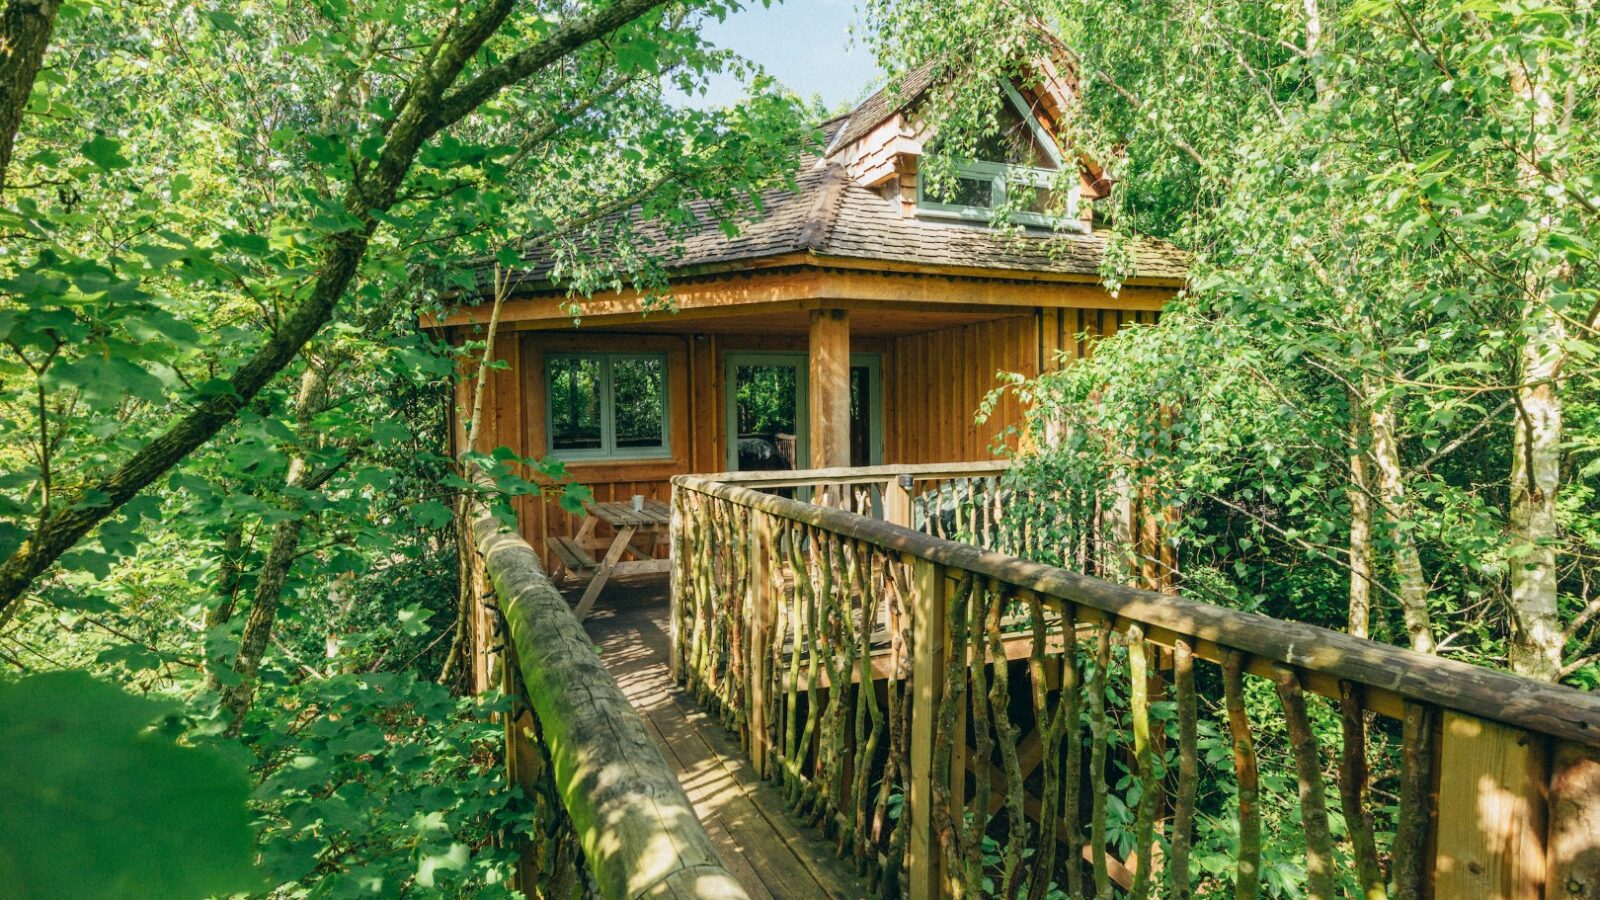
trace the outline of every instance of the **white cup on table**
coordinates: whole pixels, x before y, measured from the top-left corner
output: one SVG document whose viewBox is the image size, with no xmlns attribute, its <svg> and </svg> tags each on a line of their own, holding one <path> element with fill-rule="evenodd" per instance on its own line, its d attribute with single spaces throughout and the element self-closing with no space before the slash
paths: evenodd
<svg viewBox="0 0 1600 900">
<path fill-rule="evenodd" d="M 643 512 L 645 497 L 641 494 L 636 494 L 632 496 L 632 509 L 636 512 Z"/>
</svg>

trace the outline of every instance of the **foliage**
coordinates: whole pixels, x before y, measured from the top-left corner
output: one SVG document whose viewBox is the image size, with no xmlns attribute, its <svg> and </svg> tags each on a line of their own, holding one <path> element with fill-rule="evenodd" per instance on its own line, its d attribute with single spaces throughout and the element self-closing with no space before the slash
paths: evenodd
<svg viewBox="0 0 1600 900">
<path fill-rule="evenodd" d="M 1314 623 L 1537 677 L 1592 688 L 1600 652 L 1595 585 L 1595 367 L 1600 288 L 1593 260 L 1600 237 L 1600 92 L 1600 21 L 1591 2 L 1379 0 L 1351 3 L 986 2 L 873 0 L 875 46 L 902 67 L 936 57 L 951 77 L 927 108 L 930 123 L 952 147 L 982 140 L 995 78 L 1029 82 L 1041 54 L 1069 73 L 1079 102 L 1058 136 L 1116 180 L 1110 198 L 1096 203 L 1096 224 L 1113 244 L 1102 277 L 1114 292 L 1133 274 L 1130 237 L 1160 235 L 1193 252 L 1190 284 L 1152 327 L 1122 327 L 1113 338 L 1087 334 L 1093 356 L 1011 387 L 1032 403 L 1017 484 L 1049 499 L 1026 517 L 1048 560 L 1131 582 L 1139 573 L 1105 513 L 1133 502 L 1176 517 L 1163 525 L 1182 591 L 1198 599 Z M 1204 771 L 1197 863 L 1203 868 L 1230 839 L 1226 771 Z M 1265 694 L 1246 698 L 1262 737 L 1263 778 L 1290 773 L 1277 704 Z M 1266 859 L 1294 860 L 1301 850 L 1290 803 L 1267 803 Z M 1304 873 L 1269 864 L 1267 886 L 1280 897 L 1304 891 Z M 1323 746 L 1338 745 L 1338 727 L 1323 710 L 1312 722 Z M 1392 810 L 1379 810 L 1379 832 L 1393 825 Z M 1380 785 L 1395 776 L 1378 761 Z"/>
<path fill-rule="evenodd" d="M 791 180 L 797 155 L 813 137 L 804 109 L 749 63 L 703 42 L 699 28 L 740 8 L 738 0 L 577 2 L 539 8 L 506 0 L 296 4 L 173 0 L 133 5 L 91 2 L 61 6 L 4 182 L 0 254 L 0 655 L 7 679 L 36 671 L 84 670 L 181 704 L 191 741 L 248 750 L 257 779 L 258 849 L 280 896 L 416 893 L 488 895 L 505 891 L 505 840 L 539 823 L 494 774 L 491 709 L 449 699 L 460 675 L 457 502 L 482 488 L 464 476 L 467 463 L 486 470 L 493 500 L 531 495 L 570 508 L 583 497 L 558 463 L 486 446 L 467 454 L 446 425 L 453 407 L 469 428 L 485 334 L 452 346 L 422 325 L 490 292 L 490 272 L 521 278 L 525 254 L 552 251 L 577 309 L 588 292 L 624 285 L 659 288 L 661 247 L 635 239 L 640 226 L 675 234 L 711 221 L 733 232 L 754 213 L 760 192 Z M 692 109 L 671 101 L 725 72 L 746 81 L 749 99 L 732 108 Z M 198 893 L 176 883 L 163 897 Z"/>
<path fill-rule="evenodd" d="M 90 897 L 165 898 L 229 893 L 256 887 L 261 879 L 253 870 L 253 838 L 244 802 L 250 788 L 240 760 L 216 748 L 184 745 L 173 726 L 177 704 L 133 696 L 78 671 L 36 675 L 0 688 L 0 796 L 9 814 L 0 819 L 0 872 L 10 896 L 21 898 Z"/>
<path fill-rule="evenodd" d="M 1590 3 L 1148 4 L 1129 0 L 1036 6 L 1030 18 L 1010 3 L 913 3 L 875 2 L 880 50 L 901 62 L 942 54 L 957 75 L 930 113 L 943 128 L 983 129 L 959 110 L 988 96 L 993 77 L 1030 78 L 1026 61 L 1046 53 L 1076 74 L 1080 102 L 1062 137 L 1116 178 L 1116 189 L 1096 214 L 1109 235 L 1163 234 L 1195 251 L 1192 284 L 1154 335 L 1135 327 L 1100 345 L 1093 360 L 1024 388 L 1041 410 L 1034 423 L 1039 476 L 1073 478 L 1086 453 L 1135 478 L 1153 477 L 1182 511 L 1180 554 L 1187 579 L 1201 567 L 1221 574 L 1213 599 L 1361 631 L 1365 617 L 1339 582 L 1370 586 L 1374 636 L 1551 678 L 1592 684 L 1596 645 L 1592 533 L 1595 312 L 1600 306 L 1592 254 L 1600 235 L 1596 203 L 1596 17 Z M 1116 288 L 1129 258 L 1113 253 L 1105 277 Z M 1350 539 L 1363 506 L 1371 511 L 1370 537 Z M 1078 427 L 1092 430 L 1088 442 L 1062 437 Z"/>
<path fill-rule="evenodd" d="M 510 897 L 507 881 L 517 853 L 502 848 L 504 840 L 523 834 L 533 823 L 519 794 L 505 785 L 502 770 L 492 764 L 503 730 L 489 715 L 502 707 L 486 700 L 454 698 L 448 689 L 404 673 L 310 679 L 279 693 L 272 708 L 258 711 L 258 732 L 247 732 L 262 780 L 256 792 L 263 866 L 283 893 L 333 898 L 379 895 Z"/>
</svg>

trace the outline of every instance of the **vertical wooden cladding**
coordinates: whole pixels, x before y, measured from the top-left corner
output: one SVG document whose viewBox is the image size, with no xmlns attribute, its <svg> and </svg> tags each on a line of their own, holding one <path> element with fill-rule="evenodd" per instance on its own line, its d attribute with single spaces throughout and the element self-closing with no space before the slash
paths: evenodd
<svg viewBox="0 0 1600 900">
<path fill-rule="evenodd" d="M 886 462 L 898 464 L 953 462 L 993 458 L 997 439 L 1009 429 L 1023 427 L 1026 412 L 1019 398 L 1009 390 L 1002 396 L 985 423 L 974 419 L 987 394 L 1002 384 L 998 373 L 1015 373 L 1030 378 L 1063 362 L 1088 356 L 1095 340 L 1114 335 L 1122 328 L 1138 324 L 1156 324 L 1158 312 L 1103 308 L 1043 309 L 1031 316 L 1017 316 L 896 338 L 885 360 L 885 400 Z M 1015 446 L 1015 439 L 1006 439 L 1006 446 Z"/>
<path fill-rule="evenodd" d="M 1014 392 L 1003 393 L 985 423 L 974 418 L 987 395 L 1002 384 L 997 373 L 1016 373 L 1031 379 L 1060 359 L 1085 357 L 1094 341 L 1133 323 L 1154 323 L 1157 314 L 1123 309 L 1048 309 L 898 337 L 850 336 L 852 352 L 882 354 L 884 462 L 896 465 L 992 459 L 999 436 L 1024 424 L 1024 407 Z M 674 474 L 719 472 L 727 468 L 724 360 L 727 352 L 806 352 L 808 341 L 804 334 L 635 334 L 593 331 L 505 333 L 495 339 L 494 357 L 500 367 L 489 371 L 477 447 L 485 452 L 504 445 L 524 456 L 541 457 L 548 453 L 544 362 L 547 352 L 658 352 L 667 354 L 670 458 L 570 462 L 566 468 L 573 481 L 589 486 L 598 501 L 627 501 L 634 493 L 666 502 L 670 494 L 669 480 Z M 543 554 L 549 537 L 575 534 L 579 523 L 559 506 L 559 492 L 517 499 L 523 537 Z M 477 360 L 462 364 L 467 377 L 457 390 L 453 438 L 458 448 L 464 443 Z"/>
<path fill-rule="evenodd" d="M 997 372 L 1015 372 L 1029 378 L 1038 375 L 1041 356 L 1039 320 L 1037 316 L 1017 316 L 893 339 L 886 361 L 886 462 L 909 464 L 991 459 L 995 440 L 1007 427 L 1022 425 L 1023 411 L 1019 398 L 1007 392 L 986 422 L 979 424 L 974 417 L 988 392 L 1000 385 Z"/>
</svg>

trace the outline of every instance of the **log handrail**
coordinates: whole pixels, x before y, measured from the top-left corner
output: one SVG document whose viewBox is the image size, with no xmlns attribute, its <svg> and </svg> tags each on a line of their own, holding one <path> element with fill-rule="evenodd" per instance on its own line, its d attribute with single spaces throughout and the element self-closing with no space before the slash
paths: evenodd
<svg viewBox="0 0 1600 900">
<path fill-rule="evenodd" d="M 472 537 L 498 601 L 529 706 L 535 715 L 557 789 L 599 891 L 606 898 L 678 897 L 747 898 L 746 892 L 722 864 L 689 799 L 642 720 L 599 659 L 593 645 L 565 601 L 546 576 L 532 547 L 481 505 L 472 511 Z"/>
<path fill-rule="evenodd" d="M 1369 688 L 1369 707 L 1398 716 L 1400 698 L 1416 700 L 1593 747 L 1600 747 L 1600 696 L 1564 686 L 1544 683 L 1450 659 L 1436 657 L 1322 628 L 1120 585 L 938 537 L 862 515 L 764 493 L 710 476 L 680 475 L 671 480 L 676 488 L 691 490 L 915 558 L 991 578 L 1095 610 L 1116 621 L 1119 630 L 1141 624 L 1146 640 L 1169 645 L 1178 637 L 1196 640 L 1195 655 L 1221 662 L 1221 647 L 1248 654 L 1260 672 L 1276 662 L 1319 676 L 1305 687 L 1336 699 L 1341 679 Z M 803 484 L 840 480 L 817 471 L 794 475 Z M 938 467 L 893 467 L 928 473 Z"/>
</svg>

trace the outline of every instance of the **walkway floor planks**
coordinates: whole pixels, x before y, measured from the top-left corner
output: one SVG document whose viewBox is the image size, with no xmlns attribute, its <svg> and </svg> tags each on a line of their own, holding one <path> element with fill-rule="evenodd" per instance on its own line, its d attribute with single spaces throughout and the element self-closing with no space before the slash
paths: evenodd
<svg viewBox="0 0 1600 900">
<path fill-rule="evenodd" d="M 599 648 L 602 659 L 632 704 L 650 724 L 726 865 L 755 900 L 795 898 L 856 898 L 870 896 L 864 883 L 816 830 L 800 826 L 792 820 L 776 788 L 757 778 L 736 739 L 671 682 L 668 672 L 669 591 L 665 577 L 644 575 L 613 580 L 607 603 L 588 618 L 584 625 Z"/>
</svg>

